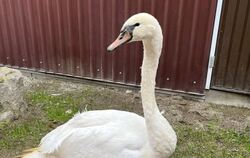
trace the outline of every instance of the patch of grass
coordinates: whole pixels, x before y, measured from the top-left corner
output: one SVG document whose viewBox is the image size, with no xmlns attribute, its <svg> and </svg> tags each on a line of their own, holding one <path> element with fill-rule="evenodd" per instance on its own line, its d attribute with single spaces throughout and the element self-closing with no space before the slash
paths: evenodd
<svg viewBox="0 0 250 158">
<path fill-rule="evenodd" d="M 27 100 L 29 100 L 31 105 L 40 107 L 46 114 L 46 115 L 50 121 L 57 122 L 60 124 L 65 122 L 71 118 L 78 110 L 79 112 L 79 106 L 81 102 L 82 102 L 84 98 L 81 97 L 75 98 L 71 95 L 67 94 L 64 94 L 56 96 L 51 95 L 44 91 L 37 91 L 27 94 Z"/>
<path fill-rule="evenodd" d="M 41 120 L 36 119 L 32 120 L 11 124 L 6 122 L 6 123 L 1 125 L 0 134 L 4 136 L 0 139 L 0 148 L 3 149 L 14 149 L 18 147 L 19 146 L 24 146 L 22 147 L 29 145 L 30 142 L 34 143 L 34 145 L 38 143 L 42 136 L 49 130 L 49 126 L 48 126 L 46 121 L 42 120 Z"/>
<path fill-rule="evenodd" d="M 38 89 L 31 92 L 27 93 L 26 98 L 31 110 L 27 112 L 27 116 L 13 123 L 0 123 L 0 157 L 7 157 L 5 156 L 1 156 L 1 152 L 10 153 L 14 151 L 18 153 L 24 149 L 35 147 L 39 144 L 41 138 L 47 133 L 57 126 L 69 120 L 76 112 L 86 110 L 98 109 L 104 109 L 113 108 L 139 112 L 132 108 L 134 108 L 139 105 L 133 100 L 125 100 L 127 96 L 123 97 L 118 93 L 107 91 L 103 91 L 89 87 L 83 90 L 76 92 L 70 92 L 54 95 L 46 89 Z M 214 120 L 202 129 L 197 129 L 190 125 L 178 124 L 175 127 L 178 137 L 178 143 L 176 151 L 172 157 L 175 158 L 208 158 L 212 157 L 221 158 L 245 158 L 250 157 L 250 136 L 245 132 L 238 132 L 231 130 L 222 129 L 217 126 L 218 121 Z M 17 153 L 13 153 L 10 157 L 15 155 Z"/>
<path fill-rule="evenodd" d="M 44 90 L 36 90 L 26 94 L 26 100 L 30 106 L 29 110 L 26 115 L 19 119 L 18 121 L 10 123 L 6 122 L 0 124 L 0 158 L 1 156 L 1 151 L 7 153 L 14 150 L 19 153 L 24 149 L 35 147 L 39 144 L 41 138 L 47 133 L 57 126 L 69 120 L 79 109 L 80 105 L 84 102 L 84 97 L 76 97 L 72 94 L 64 94 L 56 96 L 48 93 Z"/>
<path fill-rule="evenodd" d="M 184 125 L 176 126 L 176 130 L 178 135 L 178 143 L 176 151 L 173 156 L 174 158 L 185 157 L 209 158 L 213 157 L 220 158 L 243 158 L 250 157 L 250 136 L 245 132 L 238 133 L 238 132 L 231 130 L 227 130 L 221 129 L 213 125 L 208 125 L 207 129 L 196 129 L 189 126 Z"/>
</svg>

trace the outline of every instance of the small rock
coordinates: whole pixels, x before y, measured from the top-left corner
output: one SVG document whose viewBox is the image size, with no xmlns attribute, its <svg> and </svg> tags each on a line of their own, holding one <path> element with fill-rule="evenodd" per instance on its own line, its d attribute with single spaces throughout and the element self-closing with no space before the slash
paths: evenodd
<svg viewBox="0 0 250 158">
<path fill-rule="evenodd" d="M 6 121 L 10 121 L 15 119 L 15 117 L 14 113 L 10 111 L 7 111 L 0 114 L 0 122 Z"/>
<path fill-rule="evenodd" d="M 54 96 L 58 96 L 63 95 L 59 93 L 55 93 L 50 95 Z"/>
<path fill-rule="evenodd" d="M 70 109 L 65 112 L 67 114 L 71 114 L 72 112 L 72 110 Z"/>
<path fill-rule="evenodd" d="M 21 115 L 25 115 L 26 110 L 28 107 L 26 102 L 24 98 L 24 95 L 26 91 L 30 85 L 30 80 L 26 77 L 18 70 L 5 67 L 0 67 L 0 81 L 1 79 L 0 88 L 0 121 L 12 121 L 18 118 L 17 116 Z"/>
<path fill-rule="evenodd" d="M 126 94 L 128 94 L 132 93 L 132 90 L 126 90 Z"/>
</svg>

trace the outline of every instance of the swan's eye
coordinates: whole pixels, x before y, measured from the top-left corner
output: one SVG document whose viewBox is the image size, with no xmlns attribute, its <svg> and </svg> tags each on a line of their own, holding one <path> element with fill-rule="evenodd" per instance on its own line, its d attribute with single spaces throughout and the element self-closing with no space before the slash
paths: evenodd
<svg viewBox="0 0 250 158">
<path fill-rule="evenodd" d="M 140 26 L 140 23 L 138 23 L 134 24 L 135 28 L 137 26 Z"/>
</svg>

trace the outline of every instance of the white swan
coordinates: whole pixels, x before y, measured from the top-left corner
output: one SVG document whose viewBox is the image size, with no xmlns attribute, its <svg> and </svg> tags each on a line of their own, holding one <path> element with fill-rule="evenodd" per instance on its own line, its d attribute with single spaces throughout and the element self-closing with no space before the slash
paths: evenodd
<svg viewBox="0 0 250 158">
<path fill-rule="evenodd" d="M 134 113 L 114 110 L 109 110 L 91 111 L 78 114 L 66 123 L 58 127 L 42 138 L 40 146 L 32 152 L 23 156 L 26 158 L 165 158 L 170 156 L 174 151 L 176 147 L 177 139 L 175 132 L 169 123 L 161 114 L 157 106 L 155 98 L 155 78 L 162 47 L 162 30 L 157 20 L 149 14 L 145 13 L 139 13 L 129 18 L 122 27 L 121 32 L 117 39 L 107 48 L 110 52 L 122 44 L 133 41 L 142 41 L 144 46 L 144 55 L 142 69 L 141 94 L 144 113 L 144 118 Z"/>
</svg>

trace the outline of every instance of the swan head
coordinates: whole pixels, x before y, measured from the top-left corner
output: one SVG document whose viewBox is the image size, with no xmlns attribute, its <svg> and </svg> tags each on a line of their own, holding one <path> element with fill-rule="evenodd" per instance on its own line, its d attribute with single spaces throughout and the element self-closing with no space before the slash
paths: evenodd
<svg viewBox="0 0 250 158">
<path fill-rule="evenodd" d="M 156 33 L 156 32 L 160 30 L 161 32 L 161 28 L 157 20 L 151 15 L 147 13 L 139 13 L 130 17 L 123 25 L 120 31 L 120 33 L 118 37 L 112 44 L 108 46 L 107 50 L 109 51 L 113 51 L 114 50 L 118 47 L 126 43 L 136 41 L 142 41 L 146 39 L 152 39 Z"/>
</svg>

